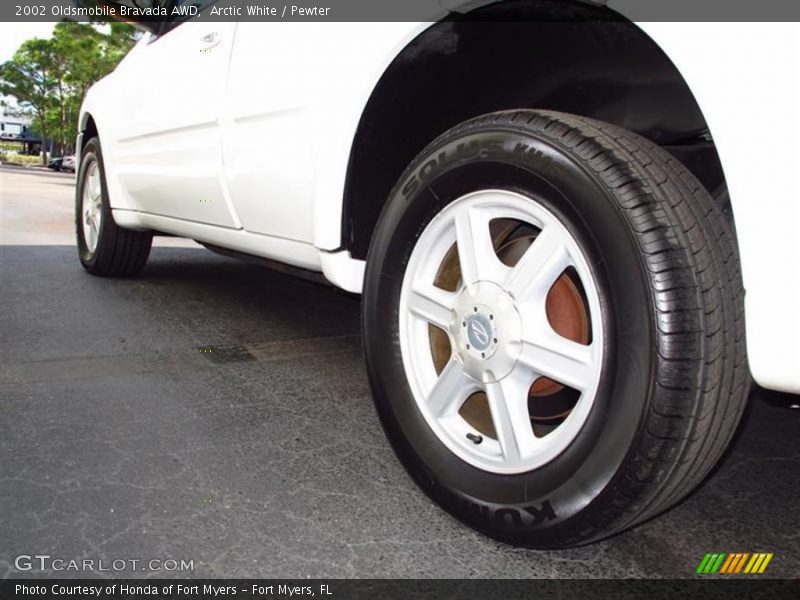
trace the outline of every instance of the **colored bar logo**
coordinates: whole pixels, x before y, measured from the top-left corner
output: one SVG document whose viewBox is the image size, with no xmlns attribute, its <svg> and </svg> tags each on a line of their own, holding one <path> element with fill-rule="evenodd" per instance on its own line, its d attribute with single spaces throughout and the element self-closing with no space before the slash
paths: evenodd
<svg viewBox="0 0 800 600">
<path fill-rule="evenodd" d="M 696 573 L 701 574 L 760 574 L 765 572 L 767 566 L 773 557 L 773 553 L 706 553 L 703 559 L 697 568 Z"/>
</svg>

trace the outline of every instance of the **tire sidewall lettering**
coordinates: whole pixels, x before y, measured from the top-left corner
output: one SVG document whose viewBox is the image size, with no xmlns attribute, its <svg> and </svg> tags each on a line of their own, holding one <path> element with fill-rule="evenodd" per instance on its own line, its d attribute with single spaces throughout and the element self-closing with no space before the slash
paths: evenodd
<svg viewBox="0 0 800 600">
<path fill-rule="evenodd" d="M 520 140 L 512 141 L 495 137 L 489 137 L 485 139 L 474 139 L 464 143 L 459 143 L 453 148 L 445 147 L 435 152 L 433 157 L 426 161 L 408 176 L 406 182 L 402 187 L 402 195 L 408 201 L 415 193 L 431 182 L 441 173 L 454 166 L 477 159 L 482 160 L 505 159 L 523 163 L 537 162 L 541 165 L 547 165 L 556 172 L 564 172 L 561 164 L 550 155 L 538 147 Z"/>
</svg>

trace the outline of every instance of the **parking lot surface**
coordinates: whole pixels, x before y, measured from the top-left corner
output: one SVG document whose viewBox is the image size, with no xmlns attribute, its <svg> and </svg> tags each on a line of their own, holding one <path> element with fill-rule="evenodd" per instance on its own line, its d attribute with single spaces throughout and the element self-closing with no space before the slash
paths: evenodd
<svg viewBox="0 0 800 600">
<path fill-rule="evenodd" d="M 71 176 L 0 167 L 0 365 L 0 576 L 42 576 L 42 571 L 16 571 L 13 560 L 19 555 L 47 554 L 64 559 L 192 559 L 194 571 L 119 571 L 117 575 L 221 577 L 691 577 L 706 552 L 774 552 L 765 576 L 795 577 L 800 556 L 800 463 L 798 398 L 756 390 L 733 448 L 706 483 L 678 507 L 635 529 L 604 542 L 572 550 L 544 552 L 511 547 L 479 535 L 449 517 L 419 492 L 392 454 L 373 409 L 360 350 L 358 297 L 218 256 L 187 242 L 160 241 L 140 279 L 106 280 L 84 274 L 72 245 Z M 44 574 L 87 577 L 95 574 L 45 570 Z"/>
</svg>

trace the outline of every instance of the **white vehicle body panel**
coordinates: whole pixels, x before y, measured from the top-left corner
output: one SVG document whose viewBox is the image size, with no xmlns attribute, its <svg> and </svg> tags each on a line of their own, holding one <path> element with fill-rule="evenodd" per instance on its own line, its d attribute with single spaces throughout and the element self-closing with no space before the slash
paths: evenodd
<svg viewBox="0 0 800 600">
<path fill-rule="evenodd" d="M 247 23 L 238 24 L 235 49 L 228 82 L 228 102 L 222 121 L 227 129 L 224 158 L 230 189 L 246 230 L 310 243 L 321 249 L 332 250 L 340 247 L 341 198 L 353 136 L 363 109 L 377 81 L 396 54 L 426 25 L 397 23 L 336 23 L 332 36 L 330 23 Z"/>
<path fill-rule="evenodd" d="M 115 80 L 124 90 L 115 89 L 121 117 L 115 122 L 113 161 L 116 175 L 130 205 L 138 210 L 238 229 L 239 223 L 228 206 L 220 160 L 221 140 L 218 116 L 226 95 L 224 88 L 213 83 L 225 80 L 233 43 L 234 23 L 215 23 L 211 32 L 207 24 L 187 23 L 157 41 L 140 43 L 133 52 L 135 60 L 124 61 Z"/>
<path fill-rule="evenodd" d="M 398 53 L 430 24 L 422 23 L 186 23 L 153 42 L 143 40 L 113 74 L 91 89 L 83 109 L 95 119 L 103 145 L 109 189 L 116 221 L 126 227 L 155 229 L 322 272 L 332 283 L 355 293 L 361 290 L 364 266 L 341 248 L 343 198 L 351 146 L 363 110 L 379 78 Z M 750 366 L 757 382 L 767 387 L 800 393 L 800 284 L 797 277 L 800 249 L 796 231 L 800 222 L 800 190 L 797 182 L 800 91 L 800 24 L 652 23 L 640 25 L 676 64 L 703 110 L 723 165 L 736 220 L 746 295 L 746 318 Z M 169 68 L 154 49 L 170 46 L 178 58 Z M 213 39 L 214 46 L 203 52 L 203 40 Z"/>
</svg>

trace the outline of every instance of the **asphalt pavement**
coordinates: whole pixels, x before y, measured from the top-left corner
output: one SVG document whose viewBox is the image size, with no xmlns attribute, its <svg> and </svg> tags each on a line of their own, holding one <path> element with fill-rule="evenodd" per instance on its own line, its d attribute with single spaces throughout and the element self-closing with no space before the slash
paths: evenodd
<svg viewBox="0 0 800 600">
<path fill-rule="evenodd" d="M 222 577 L 625 577 L 691 577 L 706 552 L 774 552 L 765 576 L 795 578 L 800 557 L 800 466 L 798 397 L 755 390 L 733 448 L 705 484 L 675 509 L 611 540 L 572 550 L 542 552 L 507 546 L 475 533 L 441 511 L 416 488 L 392 454 L 374 411 L 360 351 L 358 297 L 215 255 L 189 242 L 159 239 L 144 274 L 138 279 L 109 280 L 90 277 L 81 270 L 72 241 L 72 176 L 0 166 L 0 445 L 0 576 L 90 576 L 97 573 L 16 568 L 19 555 L 50 555 L 50 559 L 128 561 L 116 575 Z M 192 571 L 140 570 L 142 562 L 153 560 L 192 560 Z"/>
</svg>

